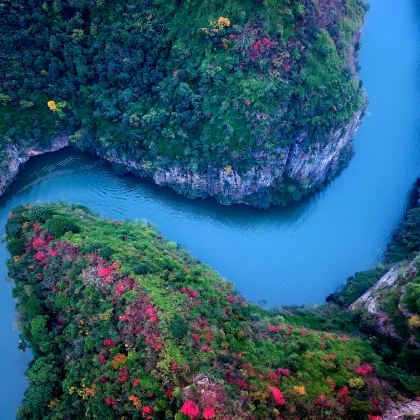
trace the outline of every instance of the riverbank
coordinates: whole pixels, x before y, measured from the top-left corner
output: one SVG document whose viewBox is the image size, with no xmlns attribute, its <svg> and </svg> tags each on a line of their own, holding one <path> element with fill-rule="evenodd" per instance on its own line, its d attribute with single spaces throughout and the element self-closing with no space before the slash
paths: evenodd
<svg viewBox="0 0 420 420">
<path fill-rule="evenodd" d="M 116 150 L 112 151 L 96 152 L 97 155 L 113 165 L 120 172 L 128 172 L 145 179 L 152 180 L 155 184 L 169 188 L 190 198 L 211 198 L 224 205 L 235 204 L 244 204 L 266 209 L 272 205 L 286 205 L 320 189 L 344 168 L 352 155 L 352 140 L 361 123 L 363 112 L 359 111 L 353 121 L 344 127 L 333 132 L 325 142 L 306 147 L 307 139 L 305 133 L 298 137 L 292 146 L 272 151 L 259 151 L 254 154 L 252 167 L 245 172 L 237 171 L 231 167 L 219 168 L 215 166 L 208 166 L 206 172 L 192 171 L 187 163 L 184 167 L 178 164 L 164 168 L 155 167 L 149 162 L 140 162 L 119 156 Z"/>
<path fill-rule="evenodd" d="M 160 186 L 167 187 L 190 198 L 212 198 L 222 205 L 243 204 L 265 209 L 273 205 L 285 205 L 293 201 L 297 201 L 309 194 L 317 191 L 339 174 L 348 163 L 352 155 L 352 140 L 362 121 L 363 112 L 359 111 L 352 122 L 342 129 L 336 130 L 325 145 L 318 144 L 305 149 L 302 145 L 305 141 L 305 135 L 301 136 L 291 147 L 268 153 L 260 152 L 255 155 L 255 166 L 244 173 L 238 173 L 231 169 L 220 169 L 210 166 L 206 172 L 193 172 L 186 167 L 176 166 L 165 169 L 151 169 L 149 164 L 118 157 L 117 152 L 99 152 L 93 149 L 91 152 L 109 163 L 118 174 L 129 173 L 151 181 Z M 57 151 L 72 144 L 68 136 L 60 136 L 55 138 L 46 146 L 21 147 L 13 145 L 6 147 L 5 158 L 0 168 L 0 197 L 4 193 L 25 163 L 32 157 Z"/>
<path fill-rule="evenodd" d="M 67 136 L 60 136 L 52 139 L 48 144 L 40 146 L 35 145 L 29 146 L 21 146 L 18 144 L 8 145 L 2 153 L 3 155 L 3 159 L 0 165 L 0 196 L 4 194 L 7 188 L 12 182 L 27 161 L 32 157 L 54 152 L 58 151 L 69 145 L 69 141 Z"/>
</svg>

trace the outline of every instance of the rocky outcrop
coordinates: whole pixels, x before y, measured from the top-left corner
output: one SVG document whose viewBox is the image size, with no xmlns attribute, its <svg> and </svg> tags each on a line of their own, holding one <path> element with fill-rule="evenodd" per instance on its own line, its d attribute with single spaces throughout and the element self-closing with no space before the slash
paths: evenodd
<svg viewBox="0 0 420 420">
<path fill-rule="evenodd" d="M 407 420 L 409 419 L 416 420 L 420 418 L 420 401 L 407 401 L 409 402 L 397 403 L 392 403 L 391 405 L 382 416 L 382 420 Z"/>
<path fill-rule="evenodd" d="M 254 153 L 252 157 L 254 165 L 245 172 L 238 171 L 231 167 L 220 168 L 209 164 L 205 171 L 193 171 L 186 166 L 175 164 L 164 167 L 156 167 L 145 161 L 138 161 L 120 156 L 115 149 L 104 152 L 94 151 L 102 158 L 115 165 L 140 177 L 152 179 L 157 185 L 170 187 L 176 191 L 190 197 L 212 197 L 223 204 L 241 203 L 254 205 L 258 207 L 267 207 L 273 204 L 285 204 L 279 200 L 278 189 L 284 185 L 284 180 L 298 187 L 302 195 L 320 187 L 339 172 L 346 162 L 350 155 L 352 139 L 361 122 L 362 112 L 358 112 L 353 121 L 341 129 L 335 130 L 325 142 L 307 146 L 307 133 L 302 133 L 293 145 L 287 148 L 280 148 L 273 151 L 262 151 Z M 9 184 L 17 174 L 20 168 L 30 157 L 58 150 L 68 145 L 70 140 L 65 136 L 55 138 L 48 146 L 30 148 L 11 145 L 5 151 L 6 157 L 0 166 L 0 195 L 2 195 Z"/>
<path fill-rule="evenodd" d="M 244 172 L 237 171 L 232 167 L 221 168 L 213 165 L 208 165 L 205 171 L 193 171 L 186 166 L 175 164 L 165 167 L 151 168 L 147 162 L 140 162 L 119 156 L 116 150 L 106 152 L 100 155 L 107 161 L 141 177 L 153 179 L 156 184 L 169 187 L 190 197 L 212 197 L 223 204 L 239 203 L 256 205 L 260 207 L 267 207 L 272 204 L 279 204 L 277 194 L 279 185 L 282 187 L 284 179 L 297 186 L 304 194 L 319 187 L 338 173 L 350 156 L 352 139 L 361 122 L 362 110 L 355 115 L 352 122 L 341 129 L 335 130 L 325 142 L 307 146 L 307 133 L 302 133 L 293 145 L 287 148 L 280 148 L 274 151 L 255 152 L 252 157 L 254 164 L 251 168 Z"/>
<path fill-rule="evenodd" d="M 359 313 L 366 319 L 370 320 L 375 331 L 382 335 L 398 341 L 404 340 L 398 333 L 394 324 L 394 320 L 384 304 L 391 294 L 399 298 L 398 308 L 400 316 L 405 318 L 407 322 L 410 317 L 414 315 L 403 306 L 402 299 L 404 293 L 405 285 L 416 276 L 420 256 L 418 256 L 410 262 L 396 265 L 392 267 L 379 279 L 377 283 L 353 303 L 349 307 L 350 311 Z M 420 347 L 413 334 L 405 340 L 411 346 L 416 347 Z M 391 314 L 395 317 L 395 313 Z"/>
<path fill-rule="evenodd" d="M 0 196 L 4 193 L 7 187 L 18 173 L 22 165 L 28 161 L 31 157 L 59 150 L 65 147 L 69 144 L 68 137 L 64 136 L 54 138 L 48 145 L 40 146 L 27 147 L 15 145 L 11 145 L 7 147 L 4 153 L 5 157 L 0 165 Z"/>
</svg>

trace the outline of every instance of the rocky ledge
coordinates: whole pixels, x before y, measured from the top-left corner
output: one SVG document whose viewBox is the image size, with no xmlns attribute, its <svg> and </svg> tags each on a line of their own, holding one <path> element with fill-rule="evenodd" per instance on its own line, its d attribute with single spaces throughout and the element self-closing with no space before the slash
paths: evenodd
<svg viewBox="0 0 420 420">
<path fill-rule="evenodd" d="M 391 267 L 377 282 L 376 284 L 367 291 L 350 306 L 349 310 L 360 314 L 365 320 L 369 322 L 373 329 L 378 333 L 394 340 L 406 342 L 409 346 L 420 348 L 420 343 L 417 342 L 414 332 L 414 328 L 408 328 L 403 337 L 402 337 L 396 326 L 395 314 L 399 314 L 399 323 L 403 320 L 404 325 L 410 325 L 410 319 L 414 318 L 415 314 L 410 312 L 405 306 L 403 302 L 407 283 L 413 280 L 418 273 L 418 269 L 420 258 L 418 254 L 412 261 L 401 263 Z M 389 308 L 389 299 L 392 295 L 398 298 L 398 306 L 391 312 Z"/>
<path fill-rule="evenodd" d="M 401 403 L 392 403 L 390 407 L 387 410 L 382 417 L 382 420 L 406 420 L 410 419 L 415 420 L 420 418 L 420 401 L 408 401 Z"/>
<path fill-rule="evenodd" d="M 116 149 L 97 154 L 114 165 L 143 178 L 151 179 L 158 185 L 168 187 L 191 198 L 204 198 L 211 197 L 223 204 L 247 204 L 259 207 L 267 207 L 274 204 L 285 204 L 292 198 L 295 191 L 297 195 L 296 199 L 320 187 L 335 176 L 344 167 L 351 155 L 352 139 L 360 124 L 364 112 L 360 111 L 355 115 L 354 119 L 343 128 L 335 130 L 324 143 L 317 143 L 306 148 L 308 133 L 302 133 L 293 145 L 287 148 L 282 148 L 272 151 L 257 152 L 253 154 L 254 165 L 245 172 L 241 172 L 230 166 L 222 168 L 212 165 L 208 165 L 205 171 L 193 171 L 186 166 L 175 164 L 164 167 L 155 167 L 144 161 L 138 161 L 120 156 Z"/>
<path fill-rule="evenodd" d="M 44 146 L 25 147 L 16 145 L 11 145 L 7 147 L 4 153 L 5 157 L 0 165 L 0 196 L 4 193 L 7 187 L 18 173 L 22 165 L 24 165 L 31 157 L 43 154 L 49 152 L 57 151 L 65 147 L 69 144 L 68 138 L 65 136 L 61 136 L 55 138 Z"/>
<path fill-rule="evenodd" d="M 351 155 L 352 139 L 361 122 L 363 112 L 359 111 L 351 122 L 341 129 L 335 130 L 327 141 L 306 147 L 308 133 L 302 133 L 292 146 L 271 151 L 257 152 L 253 154 L 254 165 L 244 173 L 229 167 L 220 168 L 210 164 L 205 171 L 193 171 L 186 165 L 174 164 L 167 167 L 156 167 L 145 161 L 138 161 L 121 156 L 115 149 L 106 151 L 93 150 L 97 155 L 116 166 L 143 178 L 151 179 L 158 185 L 168 187 L 191 198 L 204 198 L 211 197 L 223 204 L 247 204 L 259 207 L 267 207 L 278 204 L 285 204 L 293 198 L 293 193 L 297 194 L 296 199 L 320 187 L 335 176 L 345 165 Z M 69 140 L 66 135 L 55 138 L 45 146 L 23 147 L 11 145 L 4 150 L 6 157 L 0 165 L 0 196 L 4 193 L 7 187 L 17 174 L 22 165 L 28 161 L 30 157 L 59 150 L 69 145 Z"/>
</svg>

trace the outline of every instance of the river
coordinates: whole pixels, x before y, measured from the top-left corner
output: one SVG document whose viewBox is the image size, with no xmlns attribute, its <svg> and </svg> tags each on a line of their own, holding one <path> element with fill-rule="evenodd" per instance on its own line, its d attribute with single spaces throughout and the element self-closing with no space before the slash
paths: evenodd
<svg viewBox="0 0 420 420">
<path fill-rule="evenodd" d="M 167 190 L 132 177 L 118 177 L 103 163 L 68 149 L 31 160 L 0 201 L 0 224 L 3 228 L 8 212 L 18 204 L 60 200 L 81 203 L 109 218 L 146 220 L 157 226 L 166 237 L 181 244 L 200 260 L 208 264 L 237 285 L 240 292 L 248 299 L 268 305 L 318 303 L 342 284 L 348 276 L 374 266 L 380 259 L 392 232 L 402 218 L 410 190 L 419 173 L 420 163 L 420 70 L 419 65 L 420 35 L 419 31 L 420 5 L 417 0 L 372 0 L 363 33 L 360 56 L 361 76 L 369 98 L 368 113 L 355 139 L 355 155 L 344 172 L 323 191 L 310 199 L 288 208 L 263 211 L 236 206 L 224 207 L 207 200 L 191 201 Z M 17 318 L 11 293 L 12 284 L 2 280 L 0 284 L 0 353 L 3 359 L 0 374 L 0 419 L 13 419 L 26 386 L 24 371 L 31 355 L 18 350 Z M 4 279 L 7 274 L 5 263 L 7 254 L 3 242 L 0 246 L 0 278 Z"/>
</svg>

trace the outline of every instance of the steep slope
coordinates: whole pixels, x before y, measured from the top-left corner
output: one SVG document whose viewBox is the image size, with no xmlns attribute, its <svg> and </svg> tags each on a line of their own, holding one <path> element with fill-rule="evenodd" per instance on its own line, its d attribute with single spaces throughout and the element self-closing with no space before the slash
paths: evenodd
<svg viewBox="0 0 420 420">
<path fill-rule="evenodd" d="M 57 136 L 68 135 L 74 147 L 94 153 L 114 164 L 192 197 L 213 197 L 222 203 L 244 203 L 266 207 L 272 204 L 284 204 L 320 187 L 340 170 L 351 155 L 351 139 L 360 122 L 365 100 L 355 69 L 357 46 L 366 6 L 362 0 L 245 0 L 206 1 L 152 0 L 111 1 L 103 0 L 63 0 L 28 1 L 18 0 L 8 4 L 0 4 L 5 13 L 0 13 L 0 148 L 4 150 L 12 144 L 32 147 Z"/>
<path fill-rule="evenodd" d="M 222 418 L 347 418 L 362 419 L 382 413 L 396 393 L 375 372 L 383 366 L 367 340 L 335 333 L 327 333 L 286 322 L 284 318 L 248 303 L 215 273 L 163 238 L 150 226 L 127 222 L 114 222 L 101 219 L 79 206 L 50 205 L 18 207 L 10 214 L 7 226 L 7 243 L 12 257 L 8 264 L 20 315 L 23 345 L 31 347 L 35 358 L 27 372 L 30 384 L 19 414 L 19 418 L 97 418 L 99 414 L 101 418 Z"/>
</svg>

